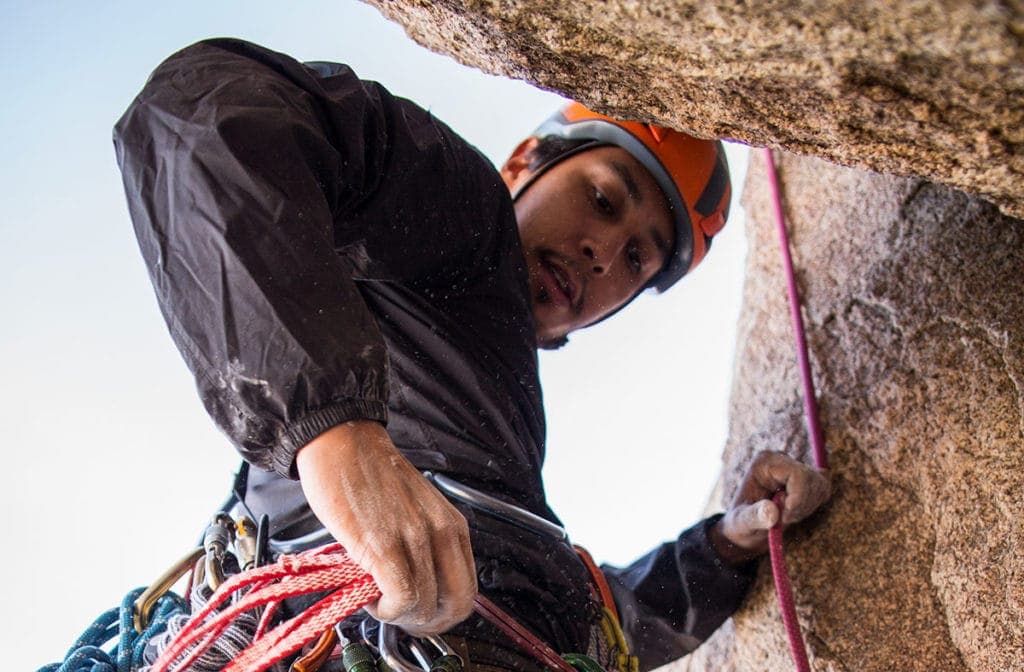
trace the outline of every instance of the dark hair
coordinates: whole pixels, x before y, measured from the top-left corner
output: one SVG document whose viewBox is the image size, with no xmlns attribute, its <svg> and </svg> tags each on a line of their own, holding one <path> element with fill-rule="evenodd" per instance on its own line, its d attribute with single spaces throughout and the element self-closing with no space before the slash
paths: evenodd
<svg viewBox="0 0 1024 672">
<path fill-rule="evenodd" d="M 578 149 L 587 144 L 594 144 L 595 140 L 587 139 L 569 139 L 553 135 L 547 135 L 539 139 L 539 143 L 527 154 L 528 168 L 534 170 Z"/>
</svg>

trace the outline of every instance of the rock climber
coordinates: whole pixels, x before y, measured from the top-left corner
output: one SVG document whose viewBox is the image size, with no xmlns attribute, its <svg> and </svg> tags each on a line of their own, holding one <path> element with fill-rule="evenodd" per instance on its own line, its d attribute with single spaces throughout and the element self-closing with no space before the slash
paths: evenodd
<svg viewBox="0 0 1024 672">
<path fill-rule="evenodd" d="M 371 615 L 416 635 L 448 633 L 477 668 L 540 670 L 538 663 L 470 614 L 477 590 L 502 606 L 556 650 L 601 653 L 597 581 L 606 581 L 627 640 L 645 671 L 690 652 L 735 610 L 745 594 L 772 524 L 798 522 L 818 508 L 830 493 L 825 476 L 777 452 L 761 452 L 752 462 L 729 512 L 705 519 L 626 568 L 602 567 L 596 580 L 572 546 L 541 528 L 558 526 L 541 482 L 545 430 L 536 349 L 562 346 L 569 333 L 605 319 L 647 289 L 664 292 L 699 262 L 727 216 L 731 183 L 721 145 L 655 126 L 616 121 L 571 104 L 518 146 L 500 170 L 430 113 L 335 63 L 301 63 L 250 43 L 220 38 L 189 46 L 159 65 L 115 128 L 115 146 L 138 239 L 169 331 L 195 377 L 205 408 L 251 466 L 240 497 L 249 511 L 269 514 L 274 537 L 281 545 L 329 532 L 373 576 L 383 593 Z M 443 493 L 437 476 L 498 502 L 497 512 Z M 786 492 L 781 512 L 769 499 L 779 488 Z M 542 519 L 537 530 L 521 519 Z"/>
</svg>

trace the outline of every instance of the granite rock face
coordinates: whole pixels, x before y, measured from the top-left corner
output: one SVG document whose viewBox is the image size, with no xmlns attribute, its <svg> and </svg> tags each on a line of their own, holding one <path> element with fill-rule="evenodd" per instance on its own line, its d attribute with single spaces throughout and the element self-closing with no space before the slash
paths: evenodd
<svg viewBox="0 0 1024 672">
<path fill-rule="evenodd" d="M 1011 215 L 1024 217 L 1024 7 L 1019 0 L 892 0 L 824 3 L 790 0 L 759 2 L 695 2 L 691 0 L 614 0 L 579 2 L 540 0 L 368 0 L 425 46 L 488 72 L 506 75 L 566 94 L 604 112 L 657 122 L 706 136 L 731 138 L 756 146 L 773 146 L 879 172 L 921 176 L 988 197 Z"/>
<path fill-rule="evenodd" d="M 866 3 L 637 1 L 561 2 L 526 0 L 371 0 L 421 43 L 470 65 L 560 91 L 603 111 L 793 152 L 778 155 L 834 484 L 834 499 L 824 512 L 789 533 L 787 557 L 814 671 L 1024 672 L 1024 220 L 1024 137 L 1024 7 L 1019 0 L 884 0 Z M 763 164 L 755 153 L 745 192 L 750 247 L 722 492 L 728 502 L 747 463 L 759 449 L 774 448 L 808 458 L 799 381 Z M 742 611 L 694 654 L 674 666 L 682 670 L 793 670 L 766 566 Z"/>
<path fill-rule="evenodd" d="M 839 672 L 1024 671 L 1024 221 L 1005 217 L 985 201 L 933 183 L 838 167 L 817 159 L 777 154 L 814 371 L 835 493 L 827 510 L 788 534 L 787 558 L 813 669 Z M 754 153 L 745 189 L 750 247 L 725 461 L 723 499 L 729 502 L 745 465 L 759 448 L 783 449 L 810 462 L 788 305 L 761 151 Z M 677 667 L 681 670 L 793 670 L 768 568 L 764 566 L 754 593 L 731 623 Z"/>
</svg>

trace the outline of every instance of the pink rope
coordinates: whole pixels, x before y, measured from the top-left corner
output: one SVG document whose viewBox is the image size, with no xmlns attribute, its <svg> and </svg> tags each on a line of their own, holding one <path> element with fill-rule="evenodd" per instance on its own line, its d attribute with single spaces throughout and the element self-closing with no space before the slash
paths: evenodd
<svg viewBox="0 0 1024 672">
<path fill-rule="evenodd" d="M 293 556 L 285 556 L 275 564 L 234 576 L 224 582 L 204 609 L 195 615 L 153 665 L 152 672 L 165 672 L 169 669 L 184 670 L 243 612 L 263 606 L 272 613 L 283 599 L 330 590 L 334 591 L 301 614 L 264 633 L 270 613 L 261 620 L 255 641 L 229 664 L 225 672 L 259 672 L 284 659 L 337 623 L 380 596 L 380 592 L 370 576 L 357 567 L 337 544 Z M 801 312 L 774 160 L 770 149 L 764 151 L 786 277 L 804 397 L 806 419 L 815 465 L 822 470 L 827 466 Z M 778 599 L 797 672 L 810 672 L 808 657 L 800 630 L 785 562 L 781 521 L 769 531 L 769 550 Z M 563 669 L 558 663 L 565 662 L 534 637 L 522 634 L 514 621 L 478 594 L 475 610 L 503 628 L 516 641 L 556 669 Z M 233 593 L 248 588 L 249 592 L 237 602 L 214 616 L 216 609 L 227 601 Z M 781 511 L 784 495 L 781 491 L 773 499 Z"/>
<path fill-rule="evenodd" d="M 796 283 L 775 163 L 770 149 L 764 148 L 764 152 L 788 290 L 791 317 L 796 341 L 798 360 L 803 390 L 805 414 L 814 462 L 818 469 L 827 469 L 827 459 L 818 414 L 816 398 L 801 311 L 801 301 Z M 786 569 L 783 545 L 781 515 L 780 520 L 769 532 L 769 551 L 777 596 L 794 663 L 798 672 L 810 672 L 810 666 L 796 613 L 791 584 Z M 773 499 L 781 512 L 784 494 L 780 492 Z"/>
<path fill-rule="evenodd" d="M 264 633 L 263 621 L 254 641 L 225 668 L 225 672 L 258 672 L 274 665 L 359 609 L 380 597 L 380 592 L 371 576 L 358 567 L 337 543 L 293 556 L 283 556 L 276 563 L 232 576 L 221 585 L 206 606 L 194 615 L 152 666 L 151 672 L 181 671 L 187 669 L 224 631 L 243 612 L 263 607 L 272 612 L 284 599 L 327 591 L 333 591 L 302 613 Z M 233 594 L 247 589 L 241 599 L 225 608 Z"/>
<path fill-rule="evenodd" d="M 815 392 L 801 311 L 801 300 L 797 286 L 790 250 L 788 237 L 777 174 L 771 149 L 763 149 L 764 153 L 772 196 L 775 216 L 788 291 L 791 317 L 796 341 L 798 361 L 804 394 L 805 414 L 815 467 L 819 469 L 827 469 L 827 459 L 819 419 Z"/>
<path fill-rule="evenodd" d="M 783 545 L 781 523 L 769 530 L 769 552 L 777 597 L 793 660 L 798 672 L 810 672 L 809 660 L 798 622 L 792 590 L 786 567 Z M 782 504 L 782 493 L 778 493 L 773 500 L 781 510 Z"/>
</svg>

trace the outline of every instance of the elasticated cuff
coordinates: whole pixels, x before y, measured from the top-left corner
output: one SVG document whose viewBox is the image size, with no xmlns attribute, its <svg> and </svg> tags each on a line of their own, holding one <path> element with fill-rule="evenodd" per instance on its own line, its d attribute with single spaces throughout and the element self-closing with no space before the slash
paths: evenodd
<svg viewBox="0 0 1024 672">
<path fill-rule="evenodd" d="M 387 404 L 379 401 L 360 399 L 346 399 L 335 404 L 312 412 L 285 427 L 283 436 L 272 456 L 274 471 L 290 479 L 297 479 L 298 475 L 295 466 L 295 457 L 298 449 L 305 445 L 321 434 L 337 425 L 354 420 L 371 420 L 386 424 L 388 416 Z"/>
<path fill-rule="evenodd" d="M 759 558 L 755 558 L 738 565 L 732 565 L 720 555 L 711 540 L 710 529 L 724 517 L 724 513 L 716 513 L 694 526 L 693 533 L 689 539 L 689 546 L 693 554 L 703 556 L 716 568 L 738 582 L 745 582 L 744 593 L 755 578 L 759 563 Z"/>
</svg>

